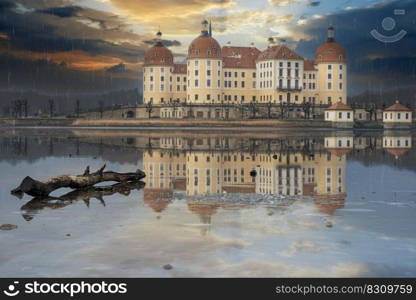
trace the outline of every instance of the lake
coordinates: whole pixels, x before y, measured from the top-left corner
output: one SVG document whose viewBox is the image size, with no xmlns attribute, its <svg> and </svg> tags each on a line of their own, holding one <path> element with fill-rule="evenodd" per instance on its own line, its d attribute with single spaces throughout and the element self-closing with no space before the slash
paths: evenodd
<svg viewBox="0 0 416 300">
<path fill-rule="evenodd" d="M 415 133 L 408 131 L 319 131 L 275 130 L 163 129 L 116 129 L 2 128 L 0 133 L 0 224 L 17 225 L 14 230 L 0 230 L 0 274 L 5 277 L 318 277 L 416 276 L 416 166 Z M 26 194 L 21 200 L 9 193 L 26 176 L 41 180 L 64 174 L 82 174 L 88 164 L 94 172 L 106 162 L 108 170 L 122 172 L 145 171 L 144 184 L 133 184 L 104 192 L 81 192 L 73 194 L 70 189 L 61 189 L 52 193 L 53 199 L 34 199 Z M 99 184 L 106 187 L 115 183 L 110 182 Z"/>
</svg>

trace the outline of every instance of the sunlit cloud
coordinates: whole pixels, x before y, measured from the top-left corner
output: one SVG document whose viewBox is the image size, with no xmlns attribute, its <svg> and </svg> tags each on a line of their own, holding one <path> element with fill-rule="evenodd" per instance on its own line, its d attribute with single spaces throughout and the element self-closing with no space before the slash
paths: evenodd
<svg viewBox="0 0 416 300">
<path fill-rule="evenodd" d="M 278 7 L 283 7 L 287 6 L 291 4 L 298 3 L 306 0 L 268 0 L 269 4 Z"/>
</svg>

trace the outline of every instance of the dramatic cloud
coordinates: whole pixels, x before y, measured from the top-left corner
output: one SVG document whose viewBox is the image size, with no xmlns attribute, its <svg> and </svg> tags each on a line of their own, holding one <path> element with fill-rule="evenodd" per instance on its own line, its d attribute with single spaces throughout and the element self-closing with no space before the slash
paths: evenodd
<svg viewBox="0 0 416 300">
<path fill-rule="evenodd" d="M 294 3 L 298 3 L 302 1 L 303 0 L 268 0 L 269 4 L 274 6 L 281 7 L 287 6 Z"/>
<path fill-rule="evenodd" d="M 308 20 L 305 24 L 293 27 L 288 38 L 296 39 L 300 37 L 296 50 L 305 56 L 311 58 L 317 48 L 325 39 L 326 28 L 331 22 L 336 28 L 336 40 L 348 50 L 348 61 L 350 72 L 350 91 L 354 93 L 369 89 L 377 90 L 389 88 L 414 85 L 416 77 L 416 56 L 414 50 L 416 46 L 416 30 L 415 26 L 416 14 L 414 1 L 407 0 L 383 3 L 369 7 L 357 9 L 351 9 L 328 15 L 321 18 Z M 375 39 L 369 32 L 374 29 L 387 36 L 395 34 L 402 29 L 407 31 L 406 36 L 401 40 L 394 43 L 385 44 Z M 398 25 L 390 32 L 383 29 L 381 23 L 384 17 L 394 17 Z M 405 9 L 406 15 L 394 16 L 393 13 L 396 8 Z"/>
<path fill-rule="evenodd" d="M 319 6 L 321 2 L 319 1 L 310 1 L 309 4 L 309 6 L 314 7 L 315 7 Z"/>
<path fill-rule="evenodd" d="M 306 58 L 312 58 L 318 46 L 324 41 L 328 24 L 332 23 L 336 29 L 336 39 L 348 50 L 349 80 L 350 92 L 359 92 L 366 89 L 379 89 L 404 86 L 414 84 L 416 68 L 414 49 L 416 44 L 416 13 L 414 1 L 350 0 L 342 2 L 307 0 L 262 0 L 258 1 L 238 0 L 133 0 L 44 0 L 40 1 L 26 0 L 0 0 L 0 88 L 47 86 L 64 88 L 71 84 L 87 89 L 98 85 L 80 83 L 77 77 L 100 81 L 98 77 L 118 83 L 122 87 L 141 87 L 138 81 L 145 51 L 154 43 L 155 32 L 160 28 L 163 33 L 163 43 L 174 51 L 176 61 L 184 61 L 189 43 L 199 34 L 201 19 L 208 19 L 212 21 L 215 38 L 223 45 L 229 41 L 234 45 L 247 46 L 253 42 L 260 49 L 266 48 L 268 36 L 284 41 Z M 407 31 L 406 36 L 398 43 L 382 44 L 368 33 L 375 28 L 382 34 L 391 35 L 402 29 Z M 393 17 L 398 25 L 388 33 L 382 28 L 381 21 L 388 16 Z M 406 15 L 395 16 L 393 12 L 395 8 L 405 9 Z M 25 72 L 25 65 L 32 71 Z M 119 88 L 112 83 L 111 88 Z"/>
<path fill-rule="evenodd" d="M 126 68 L 125 64 L 121 63 L 119 64 L 118 64 L 106 69 L 107 72 L 114 73 L 122 73 L 126 72 Z"/>
<path fill-rule="evenodd" d="M 76 16 L 79 12 L 83 10 L 81 7 L 75 6 L 67 6 L 65 7 L 53 7 L 41 10 L 38 11 L 38 12 L 46 14 L 48 14 L 56 16 L 63 18 L 71 17 Z"/>
<path fill-rule="evenodd" d="M 161 40 L 162 44 L 166 46 L 166 47 L 177 46 L 181 46 L 181 43 L 179 41 L 175 40 Z M 154 45 L 157 41 L 156 39 L 152 39 L 150 40 L 146 40 L 143 42 L 150 45 Z"/>
<path fill-rule="evenodd" d="M 200 24 L 203 19 L 213 17 L 222 10 L 236 5 L 235 0 L 186 0 L 174 1 L 156 0 L 152 1 L 142 0 L 135 1 L 115 0 L 108 0 L 123 13 L 127 15 L 131 18 L 150 28 L 155 28 L 160 25 L 162 32 L 169 34 L 194 34 L 200 30 Z"/>
<path fill-rule="evenodd" d="M 86 86 L 75 79 L 67 82 L 66 78 L 73 78 L 74 71 L 87 72 L 85 75 L 100 83 L 99 77 L 108 76 L 105 71 L 113 66 L 122 64 L 128 67 L 129 72 L 123 72 L 123 77 L 125 81 L 121 86 L 132 86 L 133 81 L 137 87 L 137 76 L 140 66 L 139 61 L 148 47 L 144 41 L 149 37 L 133 33 L 125 22 L 118 17 L 110 13 L 77 6 L 59 6 L 45 7 L 46 3 L 54 5 L 66 5 L 69 1 L 40 1 L 31 6 L 29 1 L 19 1 L 13 2 L 0 0 L 0 53 L 3 66 L 0 70 L 0 77 L 7 79 L 0 83 L 0 88 L 9 88 L 17 86 L 43 87 L 48 83 L 54 87 L 62 87 L 61 81 L 74 86 L 87 88 L 97 86 L 93 84 Z M 102 72 L 94 74 L 86 74 L 97 70 Z M 86 78 L 81 73 L 77 78 Z M 27 65 L 27 72 L 22 66 Z M 30 72 L 31 68 L 38 72 Z"/>
</svg>

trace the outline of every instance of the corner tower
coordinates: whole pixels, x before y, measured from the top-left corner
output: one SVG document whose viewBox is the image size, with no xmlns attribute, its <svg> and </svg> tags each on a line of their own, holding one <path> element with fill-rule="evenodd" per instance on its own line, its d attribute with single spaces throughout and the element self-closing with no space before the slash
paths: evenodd
<svg viewBox="0 0 416 300">
<path fill-rule="evenodd" d="M 146 52 L 144 57 L 143 78 L 143 96 L 144 104 L 150 103 L 155 104 L 165 104 L 172 101 L 172 74 L 174 65 L 173 64 L 173 56 L 171 51 L 162 44 L 162 34 L 159 30 L 156 35 L 155 44 Z"/>
<path fill-rule="evenodd" d="M 208 21 L 204 20 L 202 23 L 202 27 L 201 34 L 195 39 L 191 43 L 188 49 L 187 64 L 187 102 L 190 103 L 196 104 L 221 103 L 221 97 L 222 67 L 221 48 L 217 41 L 211 37 L 209 27 Z"/>
<path fill-rule="evenodd" d="M 316 57 L 315 61 L 318 69 L 318 81 L 317 79 L 319 94 L 319 98 L 317 104 L 327 104 L 331 105 L 340 101 L 346 104 L 347 102 L 347 58 L 345 49 L 335 41 L 334 28 L 332 25 L 328 27 L 327 41 L 320 46 L 316 52 Z"/>
</svg>

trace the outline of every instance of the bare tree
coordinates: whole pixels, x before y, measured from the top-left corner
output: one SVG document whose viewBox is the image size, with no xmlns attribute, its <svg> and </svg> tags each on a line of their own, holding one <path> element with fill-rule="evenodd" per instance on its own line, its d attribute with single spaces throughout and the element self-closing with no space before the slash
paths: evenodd
<svg viewBox="0 0 416 300">
<path fill-rule="evenodd" d="M 99 100 L 98 103 L 99 111 L 101 120 L 102 118 L 103 120 L 104 108 L 104 102 L 103 100 Z"/>
<path fill-rule="evenodd" d="M 22 102 L 22 106 L 24 113 L 24 117 L 26 117 L 27 119 L 28 115 L 28 103 L 27 99 L 23 99 Z"/>
<path fill-rule="evenodd" d="M 150 119 L 153 111 L 153 106 L 152 101 L 149 101 L 146 106 L 146 111 L 148 114 L 149 119 Z"/>
<path fill-rule="evenodd" d="M 374 121 L 377 121 L 377 108 L 375 104 L 374 103 L 370 103 L 370 104 L 366 106 L 365 110 L 369 113 L 369 117 L 370 121 L 373 120 L 373 115 L 374 117 Z"/>
<path fill-rule="evenodd" d="M 270 100 L 267 104 L 267 113 L 268 119 L 271 119 L 271 114 L 272 104 Z"/>
<path fill-rule="evenodd" d="M 75 113 L 77 118 L 79 118 L 80 112 L 80 101 L 78 98 L 75 103 Z"/>
<path fill-rule="evenodd" d="M 54 99 L 50 99 L 48 100 L 49 112 L 49 116 L 52 118 L 54 116 L 55 108 L 55 103 Z"/>
<path fill-rule="evenodd" d="M 250 101 L 250 108 L 251 114 L 251 118 L 254 119 L 256 118 L 257 109 L 256 104 L 253 100 L 251 103 Z"/>
<path fill-rule="evenodd" d="M 304 113 L 304 117 L 305 119 L 309 119 L 310 117 L 311 110 L 311 106 L 310 102 L 308 102 L 304 101 L 302 104 L 302 108 Z"/>
<path fill-rule="evenodd" d="M 12 107 L 13 113 L 14 118 L 21 118 L 22 116 L 23 103 L 19 98 L 18 100 L 14 100 L 12 103 Z"/>
</svg>

